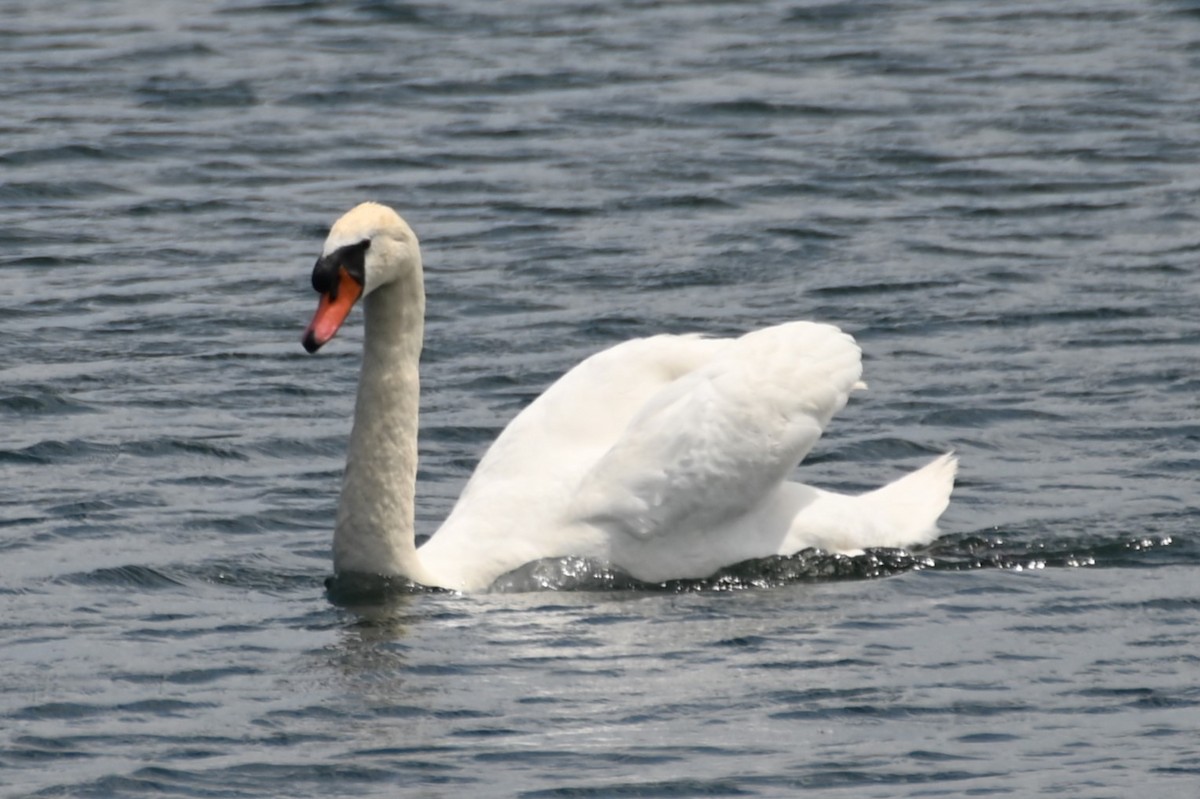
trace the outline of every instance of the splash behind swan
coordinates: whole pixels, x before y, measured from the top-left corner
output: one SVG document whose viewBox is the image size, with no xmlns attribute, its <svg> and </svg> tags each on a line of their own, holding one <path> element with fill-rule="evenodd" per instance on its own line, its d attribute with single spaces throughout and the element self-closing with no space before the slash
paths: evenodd
<svg viewBox="0 0 1200 799">
<path fill-rule="evenodd" d="M 702 577 L 747 559 L 790 554 L 811 547 L 844 553 L 924 543 L 936 535 L 936 521 L 948 504 L 957 462 L 950 453 L 886 486 L 858 497 L 839 494 L 786 480 L 854 389 L 861 387 L 861 352 L 852 338 L 831 325 L 793 321 L 729 339 L 663 335 L 625 342 L 580 362 L 514 419 L 487 451 L 442 527 L 418 550 L 413 539 L 419 393 L 418 363 L 423 339 L 425 298 L 419 240 L 392 208 L 364 202 L 335 222 L 311 276 L 321 301 L 302 342 L 311 353 L 331 339 L 361 296 L 366 311 L 363 360 L 333 542 L 334 568 L 339 575 L 365 574 L 403 577 L 424 585 L 464 591 L 485 590 L 500 576 L 538 559 L 575 556 L 604 560 L 646 582 Z"/>
</svg>

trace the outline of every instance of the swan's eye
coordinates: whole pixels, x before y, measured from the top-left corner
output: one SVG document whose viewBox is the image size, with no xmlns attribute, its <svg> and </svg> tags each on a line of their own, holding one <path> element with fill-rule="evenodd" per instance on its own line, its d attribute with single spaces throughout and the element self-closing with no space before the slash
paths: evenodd
<svg viewBox="0 0 1200 799">
<path fill-rule="evenodd" d="M 339 276 L 339 270 L 343 268 L 361 286 L 365 286 L 365 253 L 370 245 L 370 239 L 365 239 L 355 244 L 345 246 L 317 259 L 312 275 L 312 286 L 318 293 L 330 295 L 331 299 L 336 299 Z"/>
</svg>

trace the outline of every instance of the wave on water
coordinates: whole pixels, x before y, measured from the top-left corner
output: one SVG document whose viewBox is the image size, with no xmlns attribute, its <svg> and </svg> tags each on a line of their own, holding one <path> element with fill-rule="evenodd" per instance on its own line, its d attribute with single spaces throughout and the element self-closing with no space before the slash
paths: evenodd
<svg viewBox="0 0 1200 799">
<path fill-rule="evenodd" d="M 98 568 L 90 571 L 66 575 L 58 579 L 60 582 L 84 586 L 94 585 L 144 590 L 151 590 L 169 588 L 177 588 L 186 584 L 175 576 L 169 574 L 167 570 L 138 564 L 128 564 L 122 566 Z"/>
<path fill-rule="evenodd" d="M 770 589 L 802 583 L 878 579 L 920 570 L 959 571 L 981 569 L 1108 568 L 1200 564 L 1200 545 L 1165 535 L 1139 535 L 1114 538 L 1027 538 L 1017 535 L 971 533 L 945 536 L 929 546 L 912 551 L 900 549 L 873 549 L 857 555 L 833 554 L 811 549 L 789 556 L 779 556 L 743 561 L 705 578 L 646 583 L 600 560 L 578 557 L 543 559 L 525 565 L 499 578 L 490 589 L 495 593 L 521 593 L 543 591 L 600 592 L 687 593 Z M 360 606 L 383 602 L 395 596 L 432 592 L 449 593 L 441 589 L 430 589 L 403 578 L 356 574 L 341 574 L 326 578 L 325 585 L 330 601 L 337 605 Z"/>
<path fill-rule="evenodd" d="M 565 557 L 533 561 L 502 576 L 492 586 L 489 593 L 569 592 L 675 594 L 774 589 L 797 584 L 868 580 L 890 577 L 916 571 L 1027 570 L 1070 568 L 1145 568 L 1200 565 L 1200 540 L 1147 530 L 1137 534 L 1059 536 L 1020 532 L 975 532 L 945 535 L 927 546 L 910 550 L 881 548 L 850 556 L 810 549 L 788 556 L 776 556 L 739 562 L 705 578 L 643 582 L 602 560 L 579 557 Z M 264 557 L 258 564 L 213 560 L 201 563 L 147 564 L 130 563 L 71 573 L 56 578 L 57 582 L 86 586 L 106 586 L 135 591 L 177 590 L 197 583 L 280 594 L 308 593 L 321 584 L 322 576 L 309 568 L 284 567 Z M 454 593 L 417 584 L 405 578 L 351 573 L 323 577 L 328 599 L 337 606 L 367 607 L 389 603 L 402 596 Z"/>
</svg>

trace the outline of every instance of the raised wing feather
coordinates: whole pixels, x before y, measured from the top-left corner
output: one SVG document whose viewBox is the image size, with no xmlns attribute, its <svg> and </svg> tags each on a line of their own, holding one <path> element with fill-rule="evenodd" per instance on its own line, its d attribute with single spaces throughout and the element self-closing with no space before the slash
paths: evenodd
<svg viewBox="0 0 1200 799">
<path fill-rule="evenodd" d="M 832 326 L 800 322 L 759 330 L 733 341 L 718 357 L 676 380 L 650 399 L 611 447 L 582 478 L 571 507 L 572 516 L 614 534 L 621 533 L 643 540 L 659 535 L 711 529 L 758 507 L 814 445 L 832 415 L 842 408 L 861 375 L 861 352 L 851 337 Z"/>
<path fill-rule="evenodd" d="M 637 576 L 639 563 L 626 563 L 622 539 L 650 545 L 657 565 L 688 563 L 690 543 L 704 550 L 704 562 L 742 551 L 734 542 L 701 542 L 689 537 L 695 532 L 716 534 L 721 521 L 755 510 L 811 448 L 831 416 L 844 405 L 861 372 L 860 351 L 851 338 L 829 325 L 790 323 L 732 339 L 706 339 L 695 336 L 660 336 L 627 342 L 588 358 L 562 377 L 509 424 L 482 459 L 450 516 L 420 551 L 422 562 L 454 584 L 470 585 L 475 574 L 498 575 L 537 559 L 571 555 L 610 558 Z M 787 520 L 780 520 L 778 535 L 786 534 Z M 762 556 L 754 545 L 745 557 Z"/>
<path fill-rule="evenodd" d="M 446 522 L 425 548 L 430 556 L 452 547 L 454 538 L 475 546 L 489 538 L 506 538 L 513 520 L 523 520 L 520 536 L 537 539 L 540 522 L 559 522 L 581 479 L 617 441 L 633 419 L 653 397 L 682 376 L 710 362 L 733 343 L 726 339 L 705 339 L 695 335 L 662 335 L 628 341 L 589 357 L 570 370 L 512 420 L 484 455 Z M 538 543 L 549 553 L 553 548 L 553 541 Z"/>
</svg>

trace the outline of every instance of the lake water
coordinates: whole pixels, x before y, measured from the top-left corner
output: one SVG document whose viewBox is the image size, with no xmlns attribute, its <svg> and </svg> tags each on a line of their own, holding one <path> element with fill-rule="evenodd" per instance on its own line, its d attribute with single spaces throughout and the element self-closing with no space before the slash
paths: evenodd
<svg viewBox="0 0 1200 799">
<path fill-rule="evenodd" d="M 0 8 L 0 273 L 4 278 L 0 417 L 0 795 L 88 797 L 673 797 L 1196 796 L 1200 785 L 1200 358 L 1200 7 L 1191 2 L 511 2 L 28 2 Z M 960 480 L 939 541 L 927 549 L 839 558 L 814 553 L 745 566 L 707 583 L 641 586 L 564 563 L 543 582 L 576 590 L 404 595 L 353 607 L 326 595 L 331 531 L 359 361 L 360 316 L 319 356 L 306 356 L 298 339 L 315 306 L 308 275 L 330 221 L 364 198 L 397 206 L 423 238 L 430 312 L 423 371 L 419 531 L 435 530 L 486 445 L 512 415 L 580 357 L 628 337 L 666 331 L 729 334 L 796 317 L 836 322 L 861 341 L 870 390 L 855 396 L 800 471 L 807 482 L 853 491 L 876 486 L 951 448 L 962 456 Z"/>
</svg>

